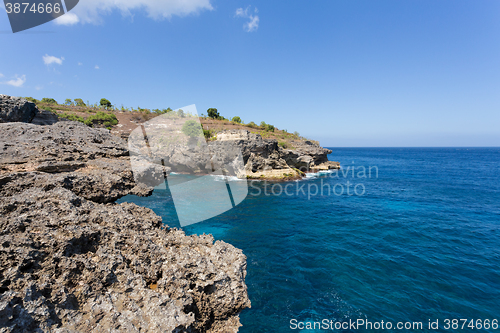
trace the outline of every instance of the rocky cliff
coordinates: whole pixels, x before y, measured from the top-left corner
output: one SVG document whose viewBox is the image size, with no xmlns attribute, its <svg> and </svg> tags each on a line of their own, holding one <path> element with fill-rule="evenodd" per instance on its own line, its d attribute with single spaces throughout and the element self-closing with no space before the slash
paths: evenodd
<svg viewBox="0 0 500 333">
<path fill-rule="evenodd" d="M 263 139 L 260 135 L 252 133 L 246 130 L 232 130 L 230 131 L 224 131 L 217 134 L 217 140 L 209 143 L 209 147 L 214 151 L 221 152 L 227 149 L 228 144 L 232 144 L 237 146 L 241 149 L 247 178 L 254 179 L 277 179 L 300 178 L 303 173 L 308 172 L 314 172 L 319 170 L 338 169 L 340 163 L 328 161 L 327 155 L 333 152 L 309 141 L 300 141 L 298 140 L 294 142 L 294 149 L 286 149 L 278 145 L 278 141 L 274 139 Z"/>
<path fill-rule="evenodd" d="M 120 138 L 114 137 L 107 130 L 90 128 L 78 122 L 63 122 L 48 126 L 20 123 L 0 123 L 0 332 L 237 332 L 239 325 L 238 312 L 250 306 L 244 281 L 246 273 L 246 259 L 241 250 L 220 241 L 215 242 L 211 236 L 187 236 L 181 231 L 163 226 L 161 219 L 150 210 L 129 203 L 115 204 L 115 200 L 127 194 L 148 195 L 152 189 L 136 184 L 130 170 L 127 146 Z"/>
<path fill-rule="evenodd" d="M 296 141 L 294 149 L 285 149 L 278 145 L 278 141 L 273 139 L 263 139 L 260 135 L 244 130 L 223 131 L 218 133 L 215 141 L 209 141 L 207 146 L 203 137 L 191 138 L 184 136 L 176 128 L 180 126 L 173 121 L 167 123 L 148 124 L 146 138 L 140 127 L 130 135 L 128 142 L 134 161 L 133 166 L 135 170 L 143 170 L 146 177 L 142 178 L 136 176 L 136 180 L 153 186 L 162 181 L 163 177 L 158 177 L 163 172 L 156 169 L 163 165 L 166 173 L 170 172 L 200 174 L 207 174 L 220 169 L 227 175 L 251 179 L 285 180 L 301 178 L 307 172 L 315 172 L 320 170 L 339 169 L 339 163 L 328 161 L 327 155 L 332 152 L 308 141 Z"/>
<path fill-rule="evenodd" d="M 135 128 L 128 137 L 128 143 L 132 158 L 134 170 L 144 170 L 145 177 L 137 177 L 136 180 L 152 185 L 156 185 L 163 180 L 160 170 L 150 166 L 165 167 L 165 172 L 201 174 L 207 174 L 220 171 L 227 175 L 234 176 L 239 178 L 283 180 L 301 178 L 305 172 L 340 168 L 338 163 L 328 161 L 328 155 L 333 151 L 321 147 L 317 144 L 304 140 L 297 140 L 290 145 L 291 149 L 286 149 L 279 145 L 277 139 L 263 139 L 261 135 L 252 133 L 247 130 L 223 130 L 219 132 L 207 142 L 203 136 L 195 117 L 180 117 L 173 113 L 159 116 Z M 194 133 L 186 131 L 186 125 L 194 126 Z M 145 171 L 148 167 L 150 172 Z"/>
</svg>

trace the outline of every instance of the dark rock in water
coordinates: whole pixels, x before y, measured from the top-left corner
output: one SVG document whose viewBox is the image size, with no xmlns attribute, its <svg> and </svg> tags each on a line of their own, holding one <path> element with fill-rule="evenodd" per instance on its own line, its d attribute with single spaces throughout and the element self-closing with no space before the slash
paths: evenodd
<svg viewBox="0 0 500 333">
<path fill-rule="evenodd" d="M 23 98 L 19 97 L 13 97 L 5 95 L 0 94 L 0 122 L 23 122 L 28 123 L 32 121 L 37 114 L 38 110 L 35 104 L 30 102 Z"/>
<path fill-rule="evenodd" d="M 124 142 L 104 129 L 93 129 L 76 122 L 65 122 L 47 126 L 17 123 L 0 124 L 0 332 L 237 332 L 239 325 L 238 312 L 250 306 L 244 281 L 246 273 L 246 258 L 241 251 L 228 244 L 218 241 L 214 243 L 212 236 L 187 236 L 181 231 L 163 226 L 161 219 L 150 210 L 127 203 L 118 205 L 112 202 L 127 194 L 149 195 L 152 189 L 136 185 L 130 169 L 129 154 Z"/>
</svg>

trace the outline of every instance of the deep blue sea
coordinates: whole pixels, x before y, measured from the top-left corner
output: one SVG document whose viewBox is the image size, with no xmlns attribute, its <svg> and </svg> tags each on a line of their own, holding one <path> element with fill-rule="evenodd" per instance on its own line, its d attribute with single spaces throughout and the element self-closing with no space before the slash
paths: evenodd
<svg viewBox="0 0 500 333">
<path fill-rule="evenodd" d="M 288 193 L 279 195 L 279 186 L 263 182 L 249 183 L 249 196 L 234 209 L 212 219 L 183 228 L 189 234 L 212 233 L 216 239 L 224 240 L 243 250 L 248 259 L 247 285 L 252 308 L 241 312 L 242 332 L 323 332 L 319 330 L 298 329 L 298 323 L 328 321 L 341 324 L 360 319 L 372 322 L 423 322 L 423 329 L 384 330 L 412 332 L 474 332 L 470 320 L 477 329 L 479 320 L 490 322 L 489 329 L 481 331 L 500 332 L 491 328 L 492 319 L 500 320 L 500 148 L 333 148 L 329 159 L 341 162 L 342 170 L 338 173 L 317 175 L 298 182 L 280 183 L 283 187 L 289 184 Z M 179 227 L 172 201 L 165 190 L 156 190 L 150 198 L 128 196 L 121 200 L 152 208 L 170 226 Z M 468 319 L 466 326 L 447 330 L 445 319 Z M 439 320 L 439 330 L 428 329 L 429 321 Z M 377 332 L 383 331 L 365 326 L 358 331 Z M 355 332 L 351 327 L 340 331 Z M 290 323 L 295 318 L 297 329 Z"/>
</svg>

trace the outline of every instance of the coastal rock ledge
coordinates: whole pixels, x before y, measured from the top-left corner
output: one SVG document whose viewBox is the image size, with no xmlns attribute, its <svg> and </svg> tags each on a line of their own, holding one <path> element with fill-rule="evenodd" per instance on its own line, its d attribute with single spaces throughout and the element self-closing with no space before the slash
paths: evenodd
<svg viewBox="0 0 500 333">
<path fill-rule="evenodd" d="M 160 217 L 149 209 L 129 203 L 116 204 L 115 200 L 127 194 L 148 195 L 151 189 L 135 185 L 131 171 L 125 142 L 102 129 L 93 129 L 77 122 L 65 122 L 47 126 L 22 123 L 0 123 L 0 332 L 237 332 L 240 325 L 238 314 L 250 305 L 244 280 L 246 275 L 246 258 L 240 250 L 209 235 L 186 236 L 183 231 L 164 226 Z"/>
</svg>

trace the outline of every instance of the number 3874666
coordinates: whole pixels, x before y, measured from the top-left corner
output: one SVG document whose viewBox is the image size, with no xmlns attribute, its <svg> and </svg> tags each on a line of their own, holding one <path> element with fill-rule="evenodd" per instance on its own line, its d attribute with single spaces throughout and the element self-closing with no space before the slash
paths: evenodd
<svg viewBox="0 0 500 333">
<path fill-rule="evenodd" d="M 40 13 L 38 14 L 47 13 L 54 13 L 58 14 L 62 11 L 60 3 L 54 3 L 56 4 L 48 3 L 5 3 L 7 14 L 16 13 L 14 14 L 25 13 Z"/>
</svg>

